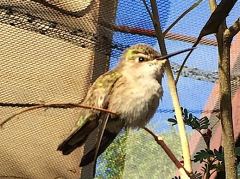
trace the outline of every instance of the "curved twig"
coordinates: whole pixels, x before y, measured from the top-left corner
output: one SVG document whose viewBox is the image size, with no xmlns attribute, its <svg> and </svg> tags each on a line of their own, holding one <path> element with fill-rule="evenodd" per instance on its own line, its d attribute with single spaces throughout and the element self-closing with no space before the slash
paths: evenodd
<svg viewBox="0 0 240 179">
<path fill-rule="evenodd" d="M 182 112 L 180 107 L 180 103 L 179 101 L 175 83 L 173 75 L 169 61 L 167 61 L 165 71 L 167 75 L 168 79 L 168 84 L 173 104 L 175 110 L 176 116 L 178 122 L 179 132 L 182 150 L 183 154 L 184 164 L 185 169 L 190 173 L 192 173 L 192 168 L 190 152 L 189 145 L 185 129 L 185 127 L 182 116 Z M 155 29 L 158 41 L 158 44 L 160 48 L 162 56 L 163 55 L 167 55 L 167 51 L 164 39 L 164 36 L 161 29 L 161 25 L 159 19 L 158 9 L 157 5 L 156 0 L 150 0 L 152 9 L 153 16 L 156 21 L 153 25 Z M 182 175 L 180 176 L 183 178 L 190 178 L 186 175 L 184 174 L 187 173 L 179 170 L 180 171 Z"/>
<path fill-rule="evenodd" d="M 153 133 L 151 130 L 146 127 L 143 128 L 143 129 L 153 136 L 156 142 L 161 146 L 168 156 L 173 162 L 178 169 L 181 168 L 183 168 L 182 164 L 179 161 L 172 152 L 161 138 Z"/>
<path fill-rule="evenodd" d="M 165 143 L 162 138 L 154 134 L 151 130 L 146 127 L 143 128 L 143 129 L 153 136 L 156 142 L 160 145 L 167 155 L 172 161 L 175 165 L 178 168 L 179 172 L 183 173 L 188 176 L 190 177 L 189 171 L 188 173 L 187 171 L 176 157 L 170 149 Z"/>
<path fill-rule="evenodd" d="M 38 109 L 43 108 L 58 108 L 56 107 L 61 108 L 83 108 L 87 109 L 96 110 L 103 112 L 112 114 L 116 115 L 117 114 L 113 112 L 106 109 L 90 106 L 83 105 L 81 104 L 66 103 L 64 104 L 44 104 L 36 106 L 31 107 L 27 109 L 21 111 L 9 117 L 2 122 L 0 123 L 0 127 L 3 127 L 4 124 L 8 122 L 15 117 L 24 113 L 27 112 Z"/>
<path fill-rule="evenodd" d="M 235 35 L 240 31 L 240 18 L 238 18 L 234 23 L 234 24 L 227 29 L 226 30 L 224 34 L 225 34 L 226 38 L 229 38 L 227 39 L 232 40 Z"/>
<path fill-rule="evenodd" d="M 195 8 L 204 0 L 199 0 L 196 2 L 190 7 L 181 14 L 168 28 L 163 32 L 164 36 L 179 22 L 182 18 Z"/>
<path fill-rule="evenodd" d="M 180 77 L 182 71 L 189 57 L 193 51 L 200 41 L 202 39 L 197 39 L 197 40 L 192 47 L 193 48 L 187 55 L 183 61 L 178 72 L 177 76 L 175 80 L 175 83 L 176 85 Z"/>
<path fill-rule="evenodd" d="M 153 17 L 153 15 L 150 10 L 147 4 L 146 0 L 142 0 L 143 3 L 152 21 L 153 23 L 155 21 Z"/>
</svg>

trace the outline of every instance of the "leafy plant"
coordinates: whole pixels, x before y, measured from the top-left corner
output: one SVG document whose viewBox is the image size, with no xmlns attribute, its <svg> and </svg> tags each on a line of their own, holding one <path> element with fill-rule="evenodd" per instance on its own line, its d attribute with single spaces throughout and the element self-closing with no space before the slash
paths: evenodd
<svg viewBox="0 0 240 179">
<path fill-rule="evenodd" d="M 209 179 L 212 174 L 216 171 L 217 172 L 223 172 L 225 171 L 224 162 L 224 150 L 222 146 L 221 145 L 217 151 L 217 149 L 211 150 L 210 147 L 210 142 L 212 135 L 212 131 L 210 127 L 209 119 L 206 117 L 200 118 L 200 119 L 195 116 L 186 109 L 182 108 L 181 107 L 185 125 L 189 126 L 194 130 L 198 131 L 200 133 L 204 140 L 206 145 L 206 148 L 199 151 L 193 156 L 193 162 L 200 162 L 202 166 L 201 170 L 202 170 L 203 174 L 196 172 L 195 171 L 191 177 L 191 178 L 195 179 L 199 179 L 204 177 L 204 175 L 206 179 Z M 169 117 L 168 122 L 172 123 L 172 127 L 173 126 L 177 124 L 177 121 L 175 115 L 174 118 L 170 118 Z M 236 147 L 235 150 L 237 156 L 240 156 L 240 147 Z M 180 179 L 180 177 L 175 176 L 175 177 L 171 179 Z"/>
<path fill-rule="evenodd" d="M 208 129 L 209 125 L 210 125 L 209 120 L 207 117 L 202 117 L 204 118 L 199 119 L 191 113 L 186 109 L 181 108 L 182 110 L 183 119 L 185 124 L 186 125 L 190 126 L 193 129 L 195 129 L 199 131 L 202 129 Z M 172 123 L 173 126 L 177 124 L 176 116 L 174 114 L 174 118 L 169 118 L 168 121 Z"/>
<path fill-rule="evenodd" d="M 153 177 L 158 177 L 160 176 L 168 179 L 173 171 L 170 167 L 171 163 L 163 154 L 162 156 L 162 151 L 156 143 L 152 139 L 147 139 L 145 134 L 141 132 L 132 131 L 130 135 L 127 131 L 121 133 L 115 140 L 101 156 L 98 160 L 97 171 L 96 178 L 100 179 L 105 178 L 110 178 L 119 179 L 124 177 L 130 178 L 134 178 L 140 175 L 143 177 L 150 174 L 152 178 Z M 222 147 L 218 149 L 210 150 L 210 140 L 212 136 L 212 132 L 210 126 L 209 119 L 206 117 L 200 118 L 200 119 L 195 116 L 186 109 L 182 108 L 182 111 L 185 125 L 190 126 L 194 130 L 198 131 L 202 136 L 206 144 L 206 148 L 199 151 L 193 156 L 193 162 L 197 162 L 201 163 L 201 167 L 202 173 L 196 171 L 192 174 L 191 178 L 196 179 L 200 179 L 204 177 L 207 179 L 216 171 L 219 172 L 224 170 L 224 151 Z M 179 137 L 175 130 L 170 132 L 162 135 L 166 140 L 171 147 L 175 149 L 181 144 L 175 139 Z M 168 119 L 168 120 L 173 126 L 177 124 L 176 117 L 172 118 Z M 240 147 L 237 147 L 236 150 L 237 155 L 240 156 Z M 140 157 L 136 154 L 138 152 L 145 154 Z M 127 138 L 130 137 L 129 141 L 134 141 L 127 144 Z M 179 155 L 181 155 L 180 151 L 173 151 Z M 172 179 L 179 179 L 181 178 L 176 176 Z M 126 166 L 126 172 L 124 175 L 124 168 Z M 135 162 L 139 160 L 143 162 Z M 150 151 L 147 154 L 146 151 Z M 154 160 L 154 164 L 151 162 Z M 159 166 L 163 166 L 160 169 Z"/>
</svg>

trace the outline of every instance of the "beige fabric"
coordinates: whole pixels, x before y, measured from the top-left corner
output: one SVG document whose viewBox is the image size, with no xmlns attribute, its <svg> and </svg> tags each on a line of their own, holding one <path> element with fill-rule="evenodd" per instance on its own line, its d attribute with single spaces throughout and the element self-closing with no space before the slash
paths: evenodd
<svg viewBox="0 0 240 179">
<path fill-rule="evenodd" d="M 77 0 L 73 0 L 69 1 L 63 0 L 48 0 L 49 3 L 56 5 L 59 7 L 60 7 L 66 10 L 74 12 L 83 10 L 89 6 L 92 1 L 93 0 L 85 0 L 80 3 L 79 2 L 81 1 Z"/>
<path fill-rule="evenodd" d="M 20 29 L 0 22 L 0 102 L 19 103 L 79 103 L 85 95 L 88 88 L 92 81 L 98 76 L 108 69 L 108 60 L 107 56 L 94 50 L 94 48 L 83 48 L 63 40 L 51 37 L 27 30 Z M 67 156 L 63 156 L 60 152 L 56 151 L 58 144 L 66 137 L 78 118 L 79 114 L 77 109 L 53 109 L 43 110 L 41 109 L 25 113 L 13 119 L 5 125 L 3 129 L 0 129 L 0 178 L 24 178 L 39 179 L 64 178 L 68 179 L 75 178 L 88 178 L 91 176 L 92 166 L 85 167 L 82 171 L 78 166 L 83 152 L 83 148 L 80 149 Z M 91 29 L 94 33 L 99 33 L 96 22 L 86 21 L 86 17 L 93 17 L 101 16 L 101 11 L 105 8 L 110 9 L 111 16 L 106 16 L 110 21 L 114 20 L 115 7 L 116 3 L 109 4 L 107 1 L 96 1 L 94 5 L 95 9 L 91 11 L 82 18 L 78 19 L 67 16 L 31 1 L 19 1 L 4 1 L 0 2 L 4 4 L 16 5 L 23 7 L 22 11 L 28 11 L 47 20 L 51 19 L 66 25 Z M 0 122 L 17 112 L 27 108 L 0 107 Z M 66 1 L 69 5 L 67 10 L 71 10 L 75 3 L 82 1 L 71 1 Z M 96 42 L 96 46 L 104 42 Z M 94 144 L 93 140 L 88 143 Z M 81 9 L 81 4 L 77 5 Z M 86 7 L 86 1 L 83 6 Z"/>
</svg>

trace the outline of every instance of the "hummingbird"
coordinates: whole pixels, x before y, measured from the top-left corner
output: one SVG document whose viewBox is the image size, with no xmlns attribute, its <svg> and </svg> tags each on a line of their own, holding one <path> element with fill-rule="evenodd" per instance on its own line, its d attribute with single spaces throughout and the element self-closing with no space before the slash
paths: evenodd
<svg viewBox="0 0 240 179">
<path fill-rule="evenodd" d="M 100 138 L 99 145 L 96 144 L 94 148 L 84 155 L 81 160 L 80 167 L 85 166 L 94 161 L 96 157 L 103 153 L 105 150 L 113 141 L 123 128 L 131 128 L 135 129 L 142 128 L 149 122 L 158 108 L 160 99 L 163 95 L 162 80 L 164 73 L 164 69 L 167 59 L 172 56 L 191 50 L 192 48 L 173 53 L 166 56 L 161 56 L 161 54 L 149 45 L 145 44 L 136 44 L 126 49 L 120 58 L 120 61 L 116 67 L 97 78 L 88 91 L 86 96 L 81 104 L 106 109 L 115 113 L 109 115 L 104 127 L 102 129 L 102 134 Z M 58 146 L 57 150 L 61 151 L 63 155 L 67 155 L 84 144 L 91 132 L 100 126 L 101 111 L 81 108 L 80 111 L 80 116 L 75 126 L 68 137 Z"/>
</svg>

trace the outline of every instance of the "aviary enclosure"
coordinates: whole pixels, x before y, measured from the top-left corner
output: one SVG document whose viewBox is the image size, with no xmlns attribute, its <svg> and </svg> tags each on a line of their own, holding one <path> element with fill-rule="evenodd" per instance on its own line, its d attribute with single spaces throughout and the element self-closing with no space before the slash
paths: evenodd
<svg viewBox="0 0 240 179">
<path fill-rule="evenodd" d="M 0 108 L 1 112 L 0 119 L 1 124 L 0 135 L 0 178 L 22 178 L 26 179 L 59 178 L 122 178 L 219 178 L 234 179 L 238 177 L 239 149 L 239 117 L 240 110 L 239 101 L 240 95 L 239 86 L 240 82 L 239 69 L 240 37 L 238 33 L 240 29 L 239 13 L 240 3 L 236 0 L 183 0 L 87 0 L 83 1 L 75 0 L 21 0 L 0 0 Z M 79 167 L 82 156 L 94 146 L 99 134 L 99 129 L 91 134 L 83 147 L 79 148 L 69 155 L 64 156 L 57 150 L 57 146 L 67 135 L 79 118 L 79 110 L 87 106 L 80 105 L 90 86 L 99 76 L 115 67 L 119 61 L 121 55 L 125 49 L 137 43 L 149 44 L 163 55 L 193 47 L 197 47 L 190 51 L 170 58 L 166 65 L 164 78 L 162 84 L 164 93 L 159 106 L 154 116 L 145 128 L 137 130 L 127 129 L 122 131 L 96 162 L 84 167 Z M 113 112 L 106 109 L 91 109 L 95 107 L 91 105 L 89 110 L 99 110 L 107 114 Z"/>
</svg>

